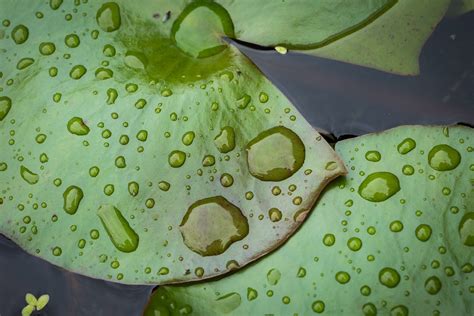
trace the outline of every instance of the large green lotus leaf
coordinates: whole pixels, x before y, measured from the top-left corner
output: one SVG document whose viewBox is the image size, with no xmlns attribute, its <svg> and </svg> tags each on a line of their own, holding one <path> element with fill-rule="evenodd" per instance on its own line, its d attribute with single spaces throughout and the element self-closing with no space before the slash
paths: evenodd
<svg viewBox="0 0 474 316">
<path fill-rule="evenodd" d="M 243 266 L 270 251 L 286 240 L 301 223 L 325 184 L 346 171 L 334 151 L 304 119 L 284 96 L 235 48 L 223 46 L 219 38 L 204 36 L 202 44 L 190 42 L 178 31 L 175 41 L 161 35 L 158 29 L 170 21 L 142 18 L 134 8 L 100 1 L 60 1 L 40 2 L 1 0 L 0 85 L 0 232 L 13 240 L 26 250 L 57 265 L 85 275 L 126 283 L 172 283 L 212 277 Z M 183 22 L 182 30 L 188 31 L 204 16 L 208 23 L 203 26 L 216 32 L 232 32 L 226 21 L 221 19 L 219 5 L 211 4 Z"/>
<path fill-rule="evenodd" d="M 249 267 L 220 280 L 188 286 L 161 286 L 155 293 L 145 315 L 188 313 L 192 311 L 194 315 L 308 315 L 322 313 L 330 315 L 472 315 L 474 311 L 473 289 L 474 229 L 474 130 L 466 127 L 441 128 L 437 127 L 407 126 L 339 142 L 335 148 L 347 164 L 350 174 L 331 183 L 322 195 L 317 205 L 302 227 L 283 247 Z"/>
<path fill-rule="evenodd" d="M 446 12 L 452 0 L 399 0 L 389 11 L 365 27 L 329 45 L 306 52 L 313 55 L 352 63 L 385 71 L 406 75 L 415 75 L 419 73 L 419 56 L 424 44 Z"/>
</svg>

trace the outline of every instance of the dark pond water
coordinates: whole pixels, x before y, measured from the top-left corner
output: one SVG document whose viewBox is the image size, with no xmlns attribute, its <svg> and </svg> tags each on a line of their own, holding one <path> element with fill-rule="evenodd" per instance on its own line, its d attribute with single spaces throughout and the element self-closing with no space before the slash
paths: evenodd
<svg viewBox="0 0 474 316">
<path fill-rule="evenodd" d="M 474 28 L 474 14 L 469 14 L 460 18 L 443 20 L 424 48 L 421 58 L 421 75 L 414 77 L 402 77 L 347 64 L 291 53 L 284 57 L 273 51 L 263 51 L 239 46 L 262 70 L 295 104 L 309 121 L 316 127 L 337 137 L 362 134 L 377 131 L 404 124 L 447 124 L 462 123 L 474 125 L 474 41 L 472 35 Z M 73 274 L 27 254 L 0 234 L 0 316 L 19 315 L 24 303 L 24 296 L 28 291 L 36 295 L 47 293 L 52 297 L 43 315 L 126 315 L 141 315 L 152 288 L 145 286 L 125 286 Z"/>
</svg>

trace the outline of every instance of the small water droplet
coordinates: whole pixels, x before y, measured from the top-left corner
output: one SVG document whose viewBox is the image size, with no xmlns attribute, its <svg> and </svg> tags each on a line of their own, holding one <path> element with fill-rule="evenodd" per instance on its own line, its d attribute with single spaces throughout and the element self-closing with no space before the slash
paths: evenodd
<svg viewBox="0 0 474 316">
<path fill-rule="evenodd" d="M 365 155 L 366 160 L 373 162 L 377 162 L 380 161 L 381 157 L 381 156 L 380 152 L 376 151 L 367 151 Z"/>
<path fill-rule="evenodd" d="M 37 183 L 39 180 L 39 175 L 35 173 L 34 173 L 24 166 L 22 165 L 20 168 L 20 174 L 23 179 L 29 184 L 33 185 Z"/>
<path fill-rule="evenodd" d="M 430 294 L 431 295 L 435 295 L 441 290 L 442 286 L 442 284 L 439 278 L 435 276 L 430 276 L 432 277 L 427 278 L 424 285 L 426 292 Z"/>
<path fill-rule="evenodd" d="M 101 67 L 97 69 L 96 68 L 95 75 L 96 79 L 101 80 L 105 80 L 109 79 L 113 77 L 113 71 L 110 69 Z"/>
<path fill-rule="evenodd" d="M 431 236 L 432 232 L 432 230 L 430 226 L 426 224 L 422 224 L 418 226 L 415 231 L 415 234 L 418 240 L 425 242 L 429 240 Z"/>
<path fill-rule="evenodd" d="M 77 211 L 80 203 L 84 196 L 82 189 L 78 187 L 73 185 L 74 186 L 70 186 L 64 191 L 63 196 L 64 201 L 63 208 L 65 212 L 71 215 L 74 215 Z"/>
<path fill-rule="evenodd" d="M 247 219 L 242 213 L 240 209 L 221 196 L 217 196 L 198 201 L 191 205 L 182 220 L 180 227 L 184 242 L 188 248 L 202 256 L 209 256 L 218 255 L 226 251 L 232 243 L 241 240 L 247 236 L 249 228 Z"/>
<path fill-rule="evenodd" d="M 137 249 L 139 242 L 139 237 L 136 233 L 131 227 L 127 220 L 123 216 L 120 210 L 115 207 L 111 205 L 105 204 L 107 205 L 101 205 L 98 210 L 97 213 L 106 231 L 115 247 L 120 251 L 128 253 L 135 251 Z"/>
<path fill-rule="evenodd" d="M 115 166 L 118 168 L 125 168 L 126 166 L 126 161 L 124 157 L 122 156 L 120 156 L 115 159 Z"/>
<path fill-rule="evenodd" d="M 400 154 L 404 155 L 408 153 L 413 150 L 416 146 L 416 141 L 411 138 L 405 138 L 397 147 L 397 149 Z"/>
<path fill-rule="evenodd" d="M 414 174 L 414 170 L 415 171 L 413 166 L 409 165 L 404 165 L 402 169 L 402 173 L 405 175 L 409 176 Z"/>
<path fill-rule="evenodd" d="M 300 138 L 292 131 L 282 126 L 272 128 L 261 133 L 247 144 L 246 148 L 247 154 L 247 160 L 250 173 L 255 177 L 263 181 L 281 181 L 288 178 L 300 169 L 304 162 L 305 158 L 305 148 Z"/>
<path fill-rule="evenodd" d="M 450 146 L 445 144 L 441 144 L 433 147 L 430 151 L 428 155 L 428 160 L 429 164 L 434 170 L 441 171 L 447 171 L 455 169 L 459 164 L 461 160 L 461 155 L 457 150 Z"/>
<path fill-rule="evenodd" d="M 52 254 L 55 256 L 60 256 L 62 253 L 62 249 L 59 247 L 54 247 L 52 251 Z"/>
<path fill-rule="evenodd" d="M 394 269 L 389 267 L 384 267 L 386 268 L 381 269 L 379 273 L 379 280 L 381 284 L 389 288 L 394 288 L 399 284 L 400 280 L 400 276 L 398 272 Z"/>
<path fill-rule="evenodd" d="M 225 173 L 221 175 L 220 181 L 222 186 L 225 187 L 231 187 L 234 181 L 233 176 L 227 173 Z"/>
<path fill-rule="evenodd" d="M 0 99 L 0 122 L 3 121 L 9 112 L 11 108 L 12 102 L 10 98 L 5 96 L 1 96 Z"/>
<path fill-rule="evenodd" d="M 74 34 L 67 34 L 64 41 L 67 47 L 68 46 L 70 48 L 75 48 L 79 46 L 80 44 L 80 39 L 78 35 Z"/>
<path fill-rule="evenodd" d="M 51 55 L 55 52 L 56 48 L 55 44 L 51 42 L 44 42 L 39 45 L 39 51 L 42 55 L 47 56 Z"/>
<path fill-rule="evenodd" d="M 187 146 L 191 145 L 193 142 L 195 137 L 195 133 L 193 131 L 189 131 L 185 133 L 182 138 L 182 143 Z"/>
<path fill-rule="evenodd" d="M 390 310 L 390 315 L 393 316 L 407 316 L 409 315 L 409 311 L 407 307 L 403 305 L 399 305 L 394 307 Z"/>
<path fill-rule="evenodd" d="M 470 247 L 474 247 L 474 212 L 469 212 L 465 213 L 460 222 L 458 228 L 458 232 L 462 243 L 466 246 Z"/>
<path fill-rule="evenodd" d="M 386 200 L 395 194 L 400 190 L 400 186 L 398 178 L 394 174 L 387 172 L 377 172 L 371 174 L 363 181 L 359 187 L 358 192 L 361 197 L 371 202 L 381 202 Z"/>
<path fill-rule="evenodd" d="M 235 148 L 235 133 L 233 128 L 229 126 L 227 126 L 222 128 L 219 134 L 215 137 L 214 142 L 214 143 L 218 150 L 222 153 L 227 153 L 231 151 Z"/>
<path fill-rule="evenodd" d="M 88 134 L 90 130 L 88 126 L 84 123 L 83 119 L 79 117 L 73 117 L 68 121 L 67 126 L 68 131 L 72 134 L 80 136 L 83 136 Z"/>
<path fill-rule="evenodd" d="M 22 44 L 28 40 L 29 34 L 29 29 L 24 25 L 21 24 L 12 29 L 11 36 L 11 37 L 16 44 Z"/>
<path fill-rule="evenodd" d="M 50 0 L 49 3 L 51 9 L 56 10 L 62 5 L 63 1 L 64 0 Z"/>
<path fill-rule="evenodd" d="M 269 217 L 272 222 L 277 222 L 281 220 L 282 218 L 282 212 L 277 208 L 271 208 L 268 212 Z"/>
<path fill-rule="evenodd" d="M 254 300 L 258 297 L 258 293 L 257 290 L 254 289 L 250 287 L 248 287 L 247 290 L 247 300 L 250 301 Z"/>
<path fill-rule="evenodd" d="M 274 269 L 269 270 L 267 274 L 267 280 L 270 285 L 276 285 L 279 281 L 281 277 L 281 272 L 277 269 L 274 268 Z"/>
<path fill-rule="evenodd" d="M 311 307 L 312 309 L 315 313 L 323 313 L 325 310 L 325 303 L 323 301 L 319 300 L 318 300 L 314 302 L 313 303 Z"/>
<path fill-rule="evenodd" d="M 323 243 L 324 245 L 329 247 L 334 245 L 336 240 L 336 238 L 334 234 L 326 234 L 323 238 Z"/>
<path fill-rule="evenodd" d="M 183 152 L 178 150 L 174 150 L 176 151 L 173 151 L 169 154 L 168 159 L 169 165 L 174 168 L 178 168 L 182 166 L 185 163 L 186 159 L 186 154 Z"/>
<path fill-rule="evenodd" d="M 403 230 L 404 226 L 402 222 L 398 220 L 394 220 L 396 221 L 391 222 L 389 226 L 390 230 L 393 232 L 399 232 Z"/>
<path fill-rule="evenodd" d="M 348 272 L 340 271 L 336 273 L 335 278 L 337 282 L 341 284 L 345 284 L 349 282 L 351 278 Z"/>
<path fill-rule="evenodd" d="M 212 166 L 215 164 L 215 157 L 211 155 L 208 155 L 204 156 L 204 157 L 202 161 L 202 165 L 205 167 Z"/>
<path fill-rule="evenodd" d="M 73 80 L 78 80 L 84 76 L 86 74 L 87 70 L 83 65 L 76 65 L 72 67 L 69 74 L 70 78 L 75 79 Z"/>
<path fill-rule="evenodd" d="M 352 237 L 347 241 L 347 245 L 349 249 L 353 251 L 357 251 L 361 249 L 362 245 L 362 241 L 358 238 L 356 237 Z"/>
</svg>

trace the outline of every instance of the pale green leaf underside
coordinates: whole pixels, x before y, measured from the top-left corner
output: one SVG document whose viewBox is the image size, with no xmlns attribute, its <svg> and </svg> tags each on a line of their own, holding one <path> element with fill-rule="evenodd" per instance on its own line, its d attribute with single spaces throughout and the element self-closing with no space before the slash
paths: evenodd
<svg viewBox="0 0 474 316">
<path fill-rule="evenodd" d="M 159 27 L 170 23 L 140 17 L 136 12 L 120 6 L 120 25 L 116 24 L 107 10 L 98 26 L 95 18 L 104 1 L 77 2 L 67 1 L 55 9 L 43 2 L 1 0 L 0 77 L 0 171 L 0 232 L 13 240 L 27 251 L 64 268 L 93 277 L 134 284 L 179 282 L 212 277 L 243 266 L 277 247 L 298 227 L 326 183 L 344 172 L 344 167 L 330 147 L 276 88 L 244 57 L 232 47 L 215 56 L 201 60 L 186 56 L 167 38 L 160 36 Z M 294 132 L 292 137 L 300 139 L 305 150 L 296 142 L 289 145 L 288 138 L 281 138 L 277 145 L 260 151 L 256 158 L 260 167 L 283 165 L 290 173 L 273 181 L 264 181 L 249 173 L 246 145 L 261 133 L 280 125 Z M 209 216 L 189 230 L 187 247 L 184 243 L 180 226 L 188 210 L 194 203 L 214 196 L 227 207 L 230 202 L 241 211 L 239 217 Z M 235 138 L 215 140 L 223 128 L 233 128 Z M 23 35 L 14 31 L 21 24 L 30 30 L 26 42 Z M 271 208 L 278 208 L 281 213 L 273 211 L 272 222 L 269 217 Z M 50 1 L 53 7 L 62 1 Z M 298 159 L 289 150 L 295 148 Z"/>
<path fill-rule="evenodd" d="M 145 315 L 153 315 L 152 310 L 170 311 L 173 316 L 178 311 L 193 311 L 193 315 L 311 315 L 324 309 L 324 315 L 405 315 L 403 306 L 413 315 L 424 315 L 436 313 L 443 315 L 471 315 L 474 310 L 472 270 L 474 238 L 473 221 L 474 193 L 473 189 L 474 169 L 474 129 L 463 127 L 442 128 L 434 127 L 406 126 L 397 128 L 378 134 L 363 136 L 338 143 L 336 149 L 347 164 L 350 174 L 335 181 L 326 189 L 314 210 L 299 231 L 281 248 L 253 265 L 221 280 L 188 286 L 161 286 L 154 295 L 151 306 Z M 400 190 L 383 202 L 371 202 L 358 195 L 358 189 L 364 179 L 374 172 L 390 172 L 399 179 Z M 460 163 L 451 171 L 436 171 L 427 161 L 433 156 L 432 164 L 440 170 L 441 162 L 457 161 L 453 155 L 449 161 L 442 153 L 438 156 L 429 154 L 439 144 L 449 145 L 460 154 Z M 387 267 L 396 270 L 400 278 L 398 284 L 391 288 L 381 284 L 378 273 Z M 399 149 L 406 154 L 399 154 L 398 145 L 408 138 L 416 141 L 416 147 L 408 152 L 410 141 Z M 431 227 L 431 234 L 426 241 L 426 227 Z M 396 282 L 383 278 L 392 287 Z M 441 289 L 435 280 L 434 275 L 441 283 Z"/>
</svg>

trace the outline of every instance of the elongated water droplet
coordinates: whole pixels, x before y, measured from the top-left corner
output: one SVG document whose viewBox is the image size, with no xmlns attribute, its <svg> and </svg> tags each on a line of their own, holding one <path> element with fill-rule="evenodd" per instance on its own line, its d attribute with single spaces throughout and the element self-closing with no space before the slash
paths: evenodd
<svg viewBox="0 0 474 316">
<path fill-rule="evenodd" d="M 22 70 L 25 69 L 33 64 L 35 60 L 32 58 L 21 58 L 17 64 L 17 68 L 18 70 Z"/>
<path fill-rule="evenodd" d="M 249 227 L 247 219 L 242 213 L 240 209 L 221 196 L 217 196 L 198 201 L 191 205 L 182 220 L 180 227 L 184 242 L 188 248 L 202 256 L 209 256 L 218 255 L 226 251 L 232 243 L 241 240 L 246 237 L 249 231 Z"/>
<path fill-rule="evenodd" d="M 139 242 L 139 237 L 136 233 L 130 226 L 127 220 L 123 216 L 121 212 L 117 208 L 112 205 L 105 204 L 99 207 L 97 213 L 106 231 L 115 247 L 120 251 L 128 253 L 135 251 L 137 249 Z"/>
<path fill-rule="evenodd" d="M 24 166 L 22 165 L 20 168 L 20 174 L 23 179 L 29 184 L 33 185 L 37 183 L 39 180 L 39 175 L 35 173 L 34 173 Z"/>
<path fill-rule="evenodd" d="M 4 121 L 3 120 L 7 115 L 9 112 L 11 108 L 12 102 L 10 98 L 6 96 L 1 96 L 0 99 L 0 121 Z"/>
<path fill-rule="evenodd" d="M 68 131 L 72 134 L 80 136 L 83 136 L 88 134 L 90 130 L 88 126 L 84 123 L 83 119 L 79 117 L 73 117 L 68 121 L 67 126 Z"/>
<path fill-rule="evenodd" d="M 215 137 L 214 142 L 218 150 L 222 153 L 227 153 L 231 151 L 235 148 L 235 133 L 233 128 L 229 126 L 227 126 L 222 128 L 219 134 Z"/>
<path fill-rule="evenodd" d="M 467 212 L 462 218 L 459 224 L 458 229 L 459 235 L 462 243 L 467 246 L 472 247 L 474 247 L 474 212 Z"/>
<path fill-rule="evenodd" d="M 86 74 L 87 70 L 83 65 L 76 65 L 72 67 L 69 74 L 70 77 L 75 80 L 79 80 L 81 78 Z"/>
<path fill-rule="evenodd" d="M 191 145 L 193 142 L 195 137 L 195 133 L 192 131 L 188 131 L 183 135 L 182 140 L 183 144 L 187 146 Z"/>
<path fill-rule="evenodd" d="M 433 147 L 430 151 L 428 155 L 428 160 L 430 167 L 438 171 L 447 171 L 455 169 L 459 164 L 461 160 L 461 155 L 457 150 L 450 146 L 445 144 L 441 144 Z"/>
<path fill-rule="evenodd" d="M 400 190 L 400 186 L 398 178 L 394 174 L 387 172 L 377 172 L 371 174 L 363 181 L 359 187 L 358 192 L 361 197 L 369 201 L 374 202 L 381 202 L 386 200 L 395 194 Z"/>
<path fill-rule="evenodd" d="M 128 184 L 128 190 L 130 195 L 133 196 L 137 196 L 139 192 L 139 184 L 136 182 L 133 181 Z"/>
<path fill-rule="evenodd" d="M 70 186 L 64 191 L 63 196 L 64 201 L 63 208 L 65 212 L 71 215 L 74 215 L 77 211 L 79 207 L 79 205 L 84 196 L 82 189 L 78 187 L 73 185 L 74 186 Z"/>
<path fill-rule="evenodd" d="M 261 133 L 247 144 L 246 148 L 247 154 L 247 161 L 250 173 L 255 177 L 263 181 L 281 181 L 288 178 L 300 169 L 304 162 L 305 158 L 305 148 L 303 143 L 299 137 L 291 130 L 282 126 L 272 128 Z"/>
<path fill-rule="evenodd" d="M 112 2 L 107 2 L 102 5 L 97 12 L 96 18 L 97 22 L 101 29 L 107 32 L 111 32 L 115 31 L 119 29 L 121 25 L 121 20 L 120 7 L 116 3 Z"/>
<path fill-rule="evenodd" d="M 397 147 L 397 149 L 400 154 L 404 155 L 408 153 L 413 150 L 416 146 L 416 141 L 410 138 L 405 138 Z"/>
</svg>

